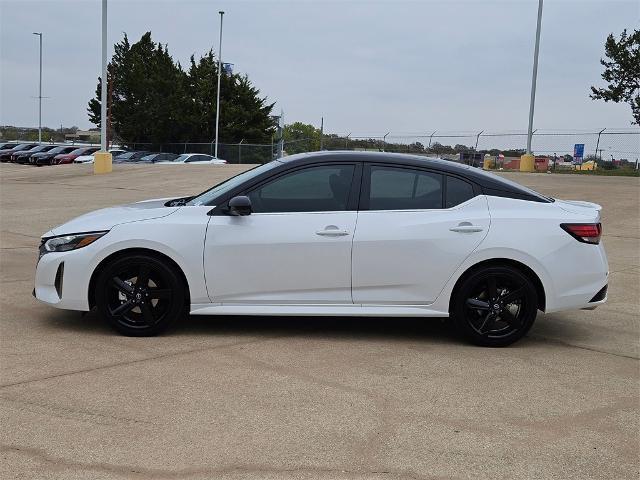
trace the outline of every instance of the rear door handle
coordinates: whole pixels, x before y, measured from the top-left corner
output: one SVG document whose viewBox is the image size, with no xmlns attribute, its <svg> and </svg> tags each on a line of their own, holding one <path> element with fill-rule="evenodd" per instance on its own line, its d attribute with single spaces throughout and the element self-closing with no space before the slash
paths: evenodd
<svg viewBox="0 0 640 480">
<path fill-rule="evenodd" d="M 316 231 L 316 235 L 323 236 L 336 237 L 349 235 L 350 232 L 346 230 L 340 230 L 337 226 L 333 225 L 329 225 L 323 230 Z"/>
<path fill-rule="evenodd" d="M 461 222 L 458 226 L 450 228 L 450 231 L 460 233 L 472 233 L 479 232 L 483 231 L 483 227 L 479 226 L 472 225 L 471 223 L 467 222 Z"/>
</svg>

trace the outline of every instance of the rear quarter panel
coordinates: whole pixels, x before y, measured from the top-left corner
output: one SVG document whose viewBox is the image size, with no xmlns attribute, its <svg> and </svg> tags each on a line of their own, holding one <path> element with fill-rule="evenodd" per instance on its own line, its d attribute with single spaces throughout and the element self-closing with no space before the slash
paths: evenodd
<svg viewBox="0 0 640 480">
<path fill-rule="evenodd" d="M 544 203 L 498 197 L 487 196 L 491 220 L 491 226 L 488 234 L 476 250 L 469 256 L 452 277 L 436 302 L 443 304 L 448 302 L 456 282 L 469 268 L 483 261 L 502 258 L 518 261 L 530 267 L 541 280 L 545 292 L 547 312 L 583 307 L 595 293 L 607 283 L 608 265 L 602 242 L 598 245 L 580 243 L 560 228 L 560 223 L 597 221 L 600 213 L 594 208 L 581 213 L 569 212 L 554 203 Z"/>
</svg>

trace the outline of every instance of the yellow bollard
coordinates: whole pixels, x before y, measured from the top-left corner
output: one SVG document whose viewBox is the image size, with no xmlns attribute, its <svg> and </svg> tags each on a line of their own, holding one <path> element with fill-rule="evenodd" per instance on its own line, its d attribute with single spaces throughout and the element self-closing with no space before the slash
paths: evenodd
<svg viewBox="0 0 640 480">
<path fill-rule="evenodd" d="M 112 154 L 108 152 L 99 151 L 94 154 L 94 174 L 99 174 L 108 173 L 112 172 Z"/>
<path fill-rule="evenodd" d="M 525 154 L 521 156 L 520 165 L 520 171 L 523 172 L 534 172 L 535 170 L 535 159 L 534 155 L 530 154 Z"/>
</svg>

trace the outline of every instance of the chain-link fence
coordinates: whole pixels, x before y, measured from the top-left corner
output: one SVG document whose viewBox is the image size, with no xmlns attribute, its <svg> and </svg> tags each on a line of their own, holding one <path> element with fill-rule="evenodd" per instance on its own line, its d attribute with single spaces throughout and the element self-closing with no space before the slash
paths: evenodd
<svg viewBox="0 0 640 480">
<path fill-rule="evenodd" d="M 386 132 L 381 134 L 326 134 L 321 137 L 288 139 L 281 144 L 277 141 L 268 144 L 238 143 L 218 143 L 218 157 L 224 159 L 229 163 L 252 164 L 268 162 L 279 156 L 281 150 L 283 155 L 320 150 L 345 150 L 382 151 L 419 154 L 461 161 L 471 158 L 476 162 L 486 154 L 497 157 L 517 158 L 525 152 L 527 133 L 520 131 L 504 131 L 452 132 L 435 130 L 423 133 Z M 630 164 L 637 167 L 640 156 L 640 128 L 602 129 L 590 131 L 563 131 L 535 130 L 532 139 L 532 149 L 534 154 L 560 160 L 571 161 L 574 156 L 574 147 L 582 145 L 583 161 L 595 160 L 617 166 Z M 125 149 L 138 151 L 182 153 L 199 153 L 215 155 L 215 143 L 194 143 L 187 142 L 158 144 L 142 143 L 120 143 Z"/>
</svg>

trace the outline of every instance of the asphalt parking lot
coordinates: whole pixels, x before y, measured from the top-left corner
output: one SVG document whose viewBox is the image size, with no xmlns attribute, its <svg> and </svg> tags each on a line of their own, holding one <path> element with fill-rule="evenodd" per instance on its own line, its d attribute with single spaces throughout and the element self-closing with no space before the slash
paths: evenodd
<svg viewBox="0 0 640 480">
<path fill-rule="evenodd" d="M 198 192 L 245 167 L 239 166 L 117 166 L 112 175 L 91 176 L 92 166 L 79 165 L 39 168 L 0 164 L 0 300 L 0 450 L 0 477 L 8 479 L 294 479 L 589 478 L 636 479 L 640 472 L 640 178 L 529 174 L 510 174 L 510 178 L 557 197 L 593 201 L 603 205 L 604 240 L 611 267 L 609 303 L 595 310 L 541 315 L 527 338 L 508 349 L 483 349 L 461 343 L 442 320 L 403 319 L 191 317 L 167 335 L 155 338 L 128 338 L 115 335 L 92 313 L 85 316 L 40 305 L 31 295 L 39 236 L 50 228 L 84 212 L 119 203 Z"/>
</svg>

